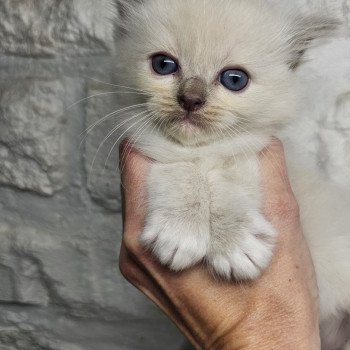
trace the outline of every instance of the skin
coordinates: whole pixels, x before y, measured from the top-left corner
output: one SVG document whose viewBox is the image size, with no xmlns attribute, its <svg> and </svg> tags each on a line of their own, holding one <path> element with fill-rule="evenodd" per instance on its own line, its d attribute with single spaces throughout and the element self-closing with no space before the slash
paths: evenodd
<svg viewBox="0 0 350 350">
<path fill-rule="evenodd" d="M 279 232 L 279 236 L 273 261 L 260 279 L 250 282 L 221 281 L 211 275 L 204 266 L 198 266 L 180 273 L 175 273 L 157 263 L 150 253 L 140 246 L 138 238 L 145 220 L 145 181 L 152 161 L 123 144 L 120 152 L 129 154 L 122 168 L 123 194 L 124 236 L 120 257 L 120 268 L 123 275 L 164 311 L 192 343 L 196 349 L 245 350 L 265 349 L 306 350 L 320 349 L 318 310 L 318 294 L 314 270 L 309 251 L 304 239 L 299 218 L 299 210 L 287 177 L 283 147 L 277 140 L 261 153 L 261 169 L 265 196 L 264 213 Z"/>
</svg>

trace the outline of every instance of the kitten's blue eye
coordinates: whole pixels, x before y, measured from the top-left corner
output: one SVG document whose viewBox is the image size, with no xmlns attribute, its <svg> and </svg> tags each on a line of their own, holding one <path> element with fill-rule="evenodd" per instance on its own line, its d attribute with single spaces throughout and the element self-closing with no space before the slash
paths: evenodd
<svg viewBox="0 0 350 350">
<path fill-rule="evenodd" d="M 169 75 L 177 72 L 179 68 L 177 62 L 173 59 L 165 55 L 160 54 L 152 57 L 152 65 L 153 69 L 157 74 L 162 75 Z"/>
<path fill-rule="evenodd" d="M 249 78 L 248 74 L 241 70 L 237 69 L 230 69 L 223 72 L 220 77 L 220 81 L 223 86 L 232 91 L 240 91 L 244 89 L 248 84 L 249 82 Z"/>
</svg>

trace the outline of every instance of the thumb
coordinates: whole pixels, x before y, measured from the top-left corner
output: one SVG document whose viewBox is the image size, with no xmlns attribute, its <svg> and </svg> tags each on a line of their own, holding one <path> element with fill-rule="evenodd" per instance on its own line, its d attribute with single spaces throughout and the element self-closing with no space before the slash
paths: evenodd
<svg viewBox="0 0 350 350">
<path fill-rule="evenodd" d="M 139 234 L 142 229 L 145 216 L 146 192 L 146 177 L 149 171 L 149 168 L 151 163 L 149 159 L 139 153 L 127 143 L 122 143 L 120 147 L 120 159 L 123 159 L 123 163 L 121 166 L 121 187 L 123 207 L 124 232 Z"/>
</svg>

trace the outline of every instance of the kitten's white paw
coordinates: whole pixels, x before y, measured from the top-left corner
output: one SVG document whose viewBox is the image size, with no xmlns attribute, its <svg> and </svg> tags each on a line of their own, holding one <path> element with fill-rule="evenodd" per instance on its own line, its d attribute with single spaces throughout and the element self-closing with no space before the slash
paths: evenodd
<svg viewBox="0 0 350 350">
<path fill-rule="evenodd" d="M 207 261 L 209 265 L 214 271 L 218 275 L 226 279 L 234 278 L 237 280 L 249 280 L 258 278 L 269 263 L 272 257 L 274 244 L 276 233 L 271 224 L 260 214 L 256 213 L 247 217 L 240 226 L 239 232 L 233 232 L 225 237 L 225 243 L 214 244 L 215 247 L 207 257 Z"/>
<path fill-rule="evenodd" d="M 196 223 L 193 217 L 178 217 L 171 215 L 167 215 L 159 211 L 152 214 L 146 225 L 145 229 L 141 235 L 141 242 L 144 246 L 152 251 L 162 264 L 169 266 L 172 270 L 179 271 L 195 265 L 203 259 L 207 253 L 209 245 L 209 224 L 204 221 Z"/>
</svg>

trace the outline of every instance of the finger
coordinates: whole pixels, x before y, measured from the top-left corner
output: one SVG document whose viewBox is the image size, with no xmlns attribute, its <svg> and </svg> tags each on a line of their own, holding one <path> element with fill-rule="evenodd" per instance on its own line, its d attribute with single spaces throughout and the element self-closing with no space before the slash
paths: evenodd
<svg viewBox="0 0 350 350">
<path fill-rule="evenodd" d="M 282 190 L 290 190 L 290 186 L 287 173 L 287 169 L 283 145 L 280 140 L 274 139 L 272 143 L 267 146 L 260 154 L 260 158 L 263 181 L 264 188 L 270 193 L 278 193 Z"/>
<path fill-rule="evenodd" d="M 283 265 L 286 270 L 291 266 L 298 255 L 294 250 L 303 249 L 303 237 L 299 217 L 299 209 L 290 184 L 287 172 L 284 149 L 281 141 L 275 139 L 267 148 L 262 151 L 260 156 L 262 177 L 263 192 L 265 197 L 264 204 L 264 213 L 279 233 L 277 239 L 274 257 L 268 271 L 281 271 Z M 269 273 L 264 274 L 269 276 Z"/>
<path fill-rule="evenodd" d="M 134 234 L 138 235 L 141 231 L 143 226 L 145 215 L 146 191 L 146 177 L 148 173 L 151 162 L 150 160 L 125 144 L 121 146 L 120 153 L 129 152 L 129 154 L 123 165 L 123 170 L 121 176 L 122 185 L 121 187 L 123 203 L 124 232 L 126 232 L 130 235 Z"/>
<path fill-rule="evenodd" d="M 260 158 L 263 192 L 265 197 L 264 208 L 265 213 L 269 218 L 274 219 L 288 215 L 298 215 L 298 208 L 288 177 L 283 145 L 279 140 L 275 139 L 272 143 L 261 152 Z"/>
</svg>

